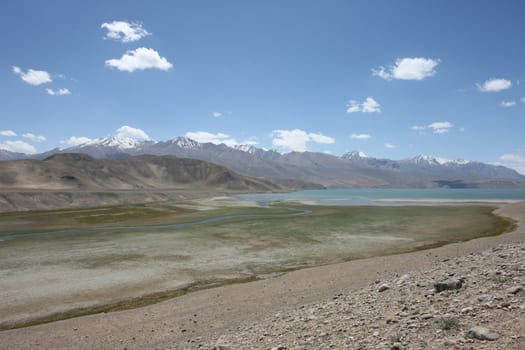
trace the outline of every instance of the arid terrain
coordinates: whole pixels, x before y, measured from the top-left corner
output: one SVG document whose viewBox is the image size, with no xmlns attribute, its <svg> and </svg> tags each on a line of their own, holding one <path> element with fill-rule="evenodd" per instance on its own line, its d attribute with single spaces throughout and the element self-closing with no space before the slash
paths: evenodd
<svg viewBox="0 0 525 350">
<path fill-rule="evenodd" d="M 151 1 L 129 0 L 57 1 L 0 1 L 1 54 L 0 67 L 0 350 L 246 350 L 424 350 L 525 350 L 525 50 L 521 42 L 525 28 L 525 0 L 487 1 L 322 1 L 212 1 Z"/>
<path fill-rule="evenodd" d="M 57 154 L 43 160 L 0 161 L 0 212 L 27 210 L 43 210 L 78 207 L 96 207 L 126 203 L 144 203 L 212 196 L 230 193 L 281 191 L 291 189 L 297 182 L 291 181 L 278 185 L 264 179 L 240 175 L 224 167 L 204 161 L 168 156 L 142 156 L 113 159 L 96 159 L 84 154 Z"/>
<path fill-rule="evenodd" d="M 337 348 L 360 349 L 418 349 L 422 348 L 481 349 L 522 349 L 524 345 L 524 275 L 525 203 L 514 203 L 501 208 L 498 213 L 516 220 L 519 225 L 513 232 L 411 253 L 370 258 L 300 270 L 270 279 L 204 290 L 141 308 L 76 318 L 37 326 L 0 332 L 0 342 L 2 349 L 116 349 L 197 349 L 201 348 L 242 349 L 320 349 Z M 448 285 L 461 287 L 437 292 L 435 283 L 447 276 L 451 281 Z"/>
</svg>

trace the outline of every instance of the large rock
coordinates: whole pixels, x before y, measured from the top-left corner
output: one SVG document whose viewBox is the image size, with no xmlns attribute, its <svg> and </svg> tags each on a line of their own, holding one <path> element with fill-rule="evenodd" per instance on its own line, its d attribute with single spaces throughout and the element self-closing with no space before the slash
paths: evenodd
<svg viewBox="0 0 525 350">
<path fill-rule="evenodd" d="M 523 287 L 521 286 L 515 286 L 508 288 L 507 291 L 508 294 L 517 294 L 523 290 Z"/>
<path fill-rule="evenodd" d="M 463 283 L 462 279 L 453 278 L 453 277 L 444 276 L 434 282 L 434 287 L 437 293 L 438 292 L 439 292 L 447 290 L 456 290 L 461 288 Z"/>
<path fill-rule="evenodd" d="M 499 339 L 499 334 L 495 333 L 484 327 L 479 326 L 475 326 L 470 329 L 467 334 L 468 337 L 480 340 L 496 341 L 495 340 Z"/>
</svg>

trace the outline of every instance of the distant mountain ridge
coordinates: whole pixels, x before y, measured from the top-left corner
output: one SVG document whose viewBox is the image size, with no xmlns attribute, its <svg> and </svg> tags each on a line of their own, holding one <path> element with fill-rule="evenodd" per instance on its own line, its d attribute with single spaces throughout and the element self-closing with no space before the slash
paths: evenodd
<svg viewBox="0 0 525 350">
<path fill-rule="evenodd" d="M 54 154 L 43 160 L 28 159 L 0 162 L 0 189 L 19 190 L 32 190 L 36 189 L 51 190 L 87 190 L 91 191 L 114 190 L 126 190 L 173 189 L 197 186 L 204 188 L 231 190 L 277 191 L 282 189 L 272 183 L 263 179 L 240 175 L 223 166 L 195 159 L 180 158 L 172 156 L 161 156 L 143 155 L 110 159 L 96 159 L 86 154 L 76 153 Z"/>
<path fill-rule="evenodd" d="M 294 183 L 278 185 L 264 179 L 241 175 L 223 166 L 195 159 L 179 158 L 172 156 L 161 156 L 143 155 L 109 159 L 96 159 L 86 154 L 76 153 L 58 153 L 43 160 L 29 159 L 13 160 L 0 162 L 0 212 L 8 211 L 113 205 L 124 203 L 140 203 L 197 197 L 222 195 L 234 193 L 284 191 L 294 188 Z"/>
<path fill-rule="evenodd" d="M 42 159 L 58 153 L 84 153 L 96 158 L 122 158 L 139 155 L 172 156 L 202 160 L 222 165 L 243 175 L 261 177 L 274 181 L 301 181 L 305 186 L 317 184 L 328 187 L 400 187 L 429 188 L 433 187 L 490 188 L 525 188 L 525 177 L 514 170 L 500 166 L 465 160 L 453 160 L 425 155 L 420 155 L 409 159 L 395 160 L 374 158 L 358 151 L 349 152 L 339 157 L 330 154 L 311 152 L 300 152 L 280 153 L 274 150 L 266 150 L 250 145 L 238 145 L 231 147 L 224 144 L 201 143 L 186 137 L 178 137 L 170 140 L 157 142 L 148 140 L 142 141 L 125 137 L 114 136 L 92 140 L 84 144 L 61 150 L 57 149 L 31 156 L 25 155 L 0 153 L 1 159 L 12 159 L 29 158 Z"/>
</svg>

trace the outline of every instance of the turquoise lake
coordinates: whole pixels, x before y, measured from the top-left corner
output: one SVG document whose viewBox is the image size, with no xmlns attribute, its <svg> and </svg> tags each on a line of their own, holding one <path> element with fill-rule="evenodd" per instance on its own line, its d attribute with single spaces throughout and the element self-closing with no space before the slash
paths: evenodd
<svg viewBox="0 0 525 350">
<path fill-rule="evenodd" d="M 525 200 L 525 190 L 521 189 L 453 189 L 437 188 L 435 189 L 338 189 L 306 190 L 302 191 L 285 193 L 245 194 L 231 197 L 232 200 L 253 201 L 264 203 L 279 201 L 306 201 L 326 205 L 434 205 L 484 203 L 495 204 L 521 200 Z"/>
</svg>

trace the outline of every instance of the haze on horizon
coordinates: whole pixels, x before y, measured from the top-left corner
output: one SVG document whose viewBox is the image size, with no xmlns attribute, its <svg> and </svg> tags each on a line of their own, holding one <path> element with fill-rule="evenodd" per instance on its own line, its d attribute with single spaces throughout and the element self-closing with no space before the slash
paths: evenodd
<svg viewBox="0 0 525 350">
<path fill-rule="evenodd" d="M 55 147 L 64 148 L 104 136 L 115 135 L 143 140 L 165 140 L 184 135 L 200 142 L 224 143 L 228 145 L 247 144 L 284 151 L 317 151 L 339 155 L 351 150 L 360 150 L 371 156 L 398 159 L 427 154 L 453 159 L 467 159 L 508 166 L 525 174 L 525 91 L 523 87 L 525 52 L 519 43 L 525 26 L 522 20 L 525 4 L 518 0 L 503 3 L 442 1 L 433 3 L 408 1 L 270 1 L 184 1 L 149 4 L 133 1 L 75 3 L 67 1 L 7 1 L 0 4 L 0 25 L 6 35 L 1 39 L 4 54 L 0 60 L 0 92 L 3 97 L 0 128 L 0 149 L 25 153 L 43 152 Z"/>
</svg>

